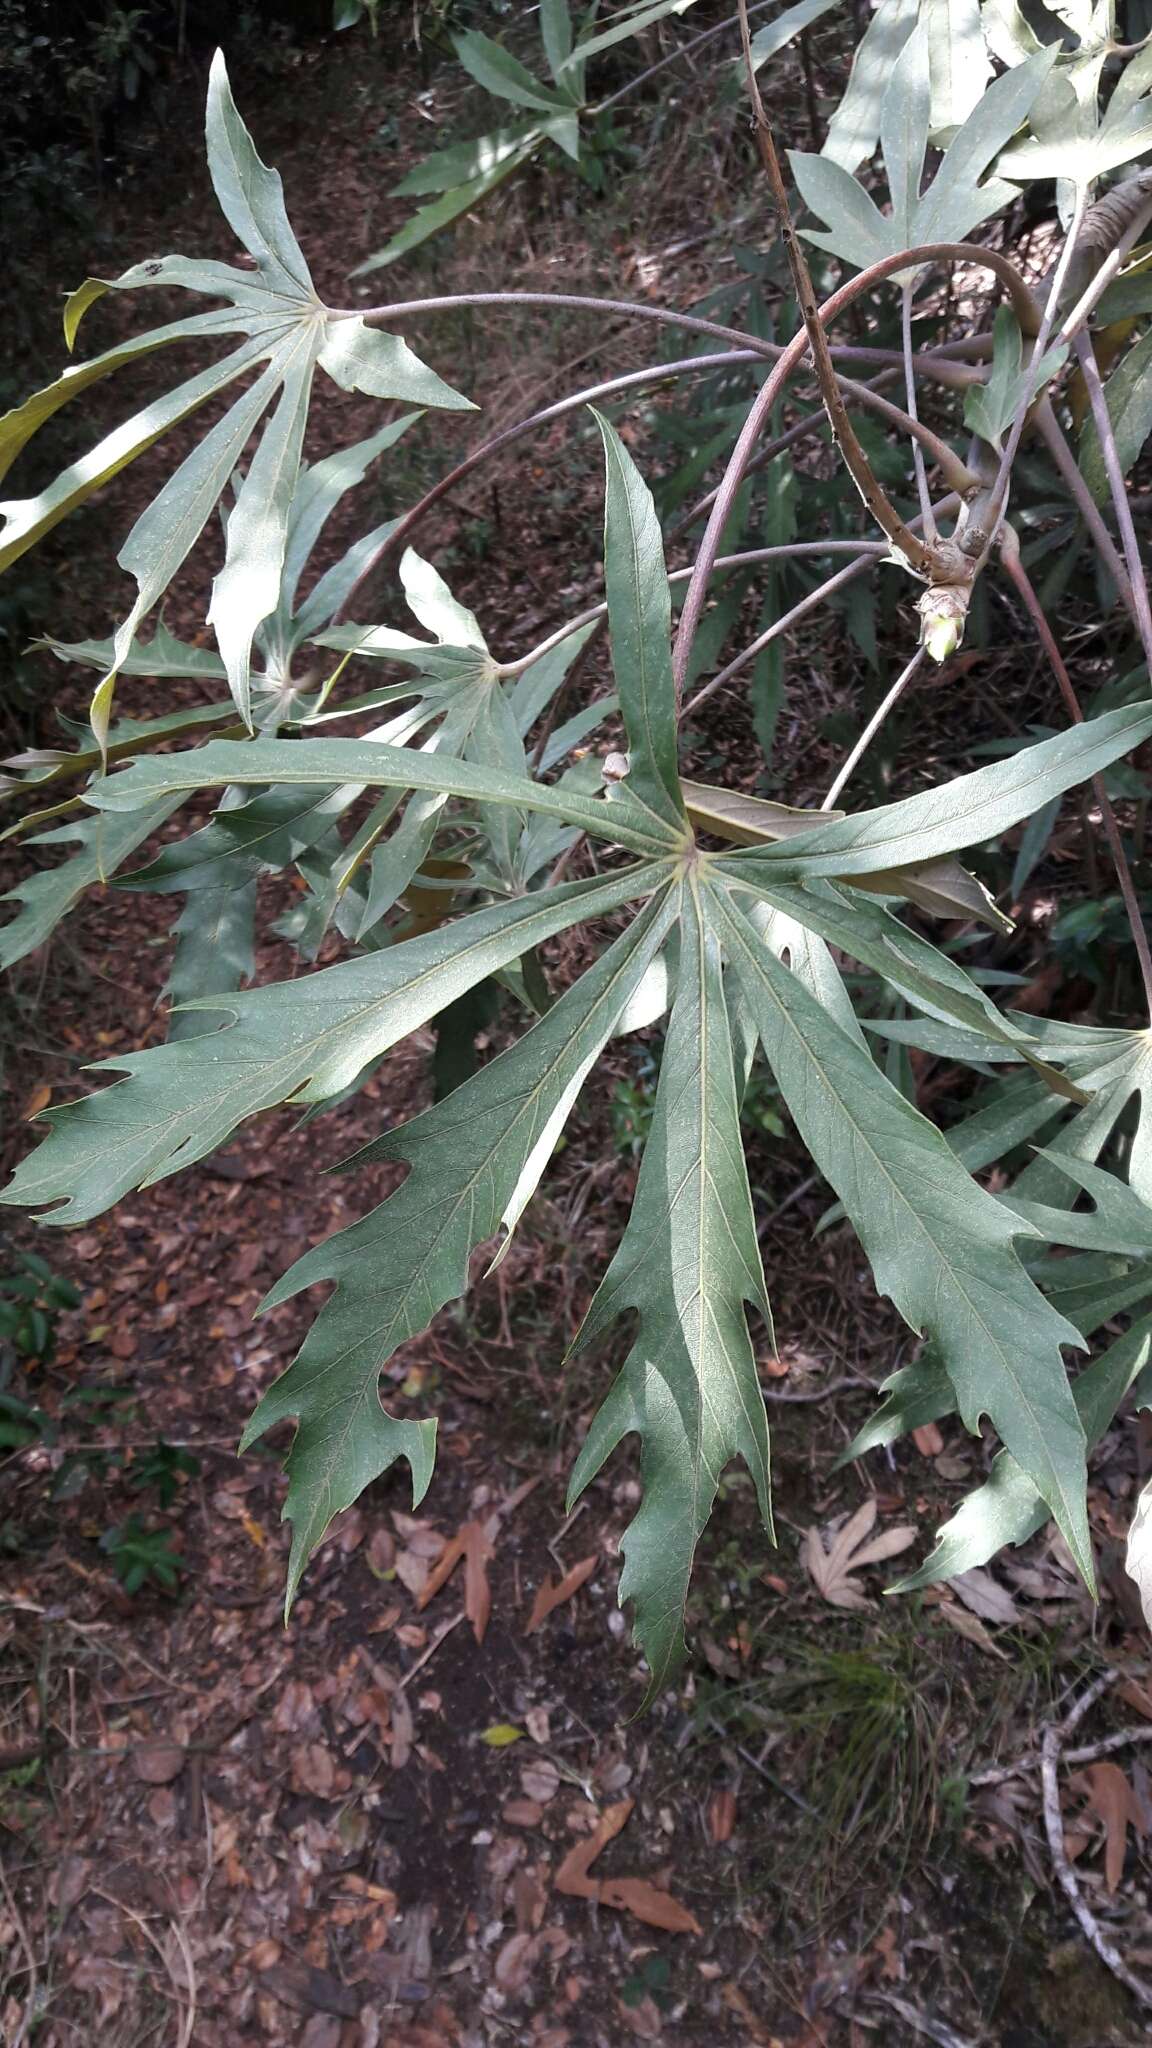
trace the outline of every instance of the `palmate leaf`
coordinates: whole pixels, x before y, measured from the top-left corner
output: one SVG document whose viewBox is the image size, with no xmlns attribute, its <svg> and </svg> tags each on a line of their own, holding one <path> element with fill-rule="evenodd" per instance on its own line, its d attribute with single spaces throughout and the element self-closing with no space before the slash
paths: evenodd
<svg viewBox="0 0 1152 2048">
<path fill-rule="evenodd" d="M 986 1414 L 1045 1497 L 1088 1584 L 1093 1581 L 1085 1498 L 1084 1441 L 1061 1356 L 1061 1344 L 1080 1345 L 1078 1332 L 1051 1309 L 1020 1267 L 1011 1238 L 1020 1224 L 970 1179 L 940 1135 L 883 1076 L 868 1056 L 765 948 L 737 909 L 725 906 L 724 936 L 768 1060 L 813 1159 L 839 1195 L 868 1254 L 878 1284 L 913 1328 L 933 1339 L 952 1383 L 965 1426 L 974 1431 Z"/>
<path fill-rule="evenodd" d="M 872 154 L 877 142 L 882 101 L 896 60 L 917 23 L 918 0 L 881 0 L 855 49 L 848 85 L 830 121 L 822 155 L 851 175 Z"/>
<path fill-rule="evenodd" d="M 595 414 L 606 454 L 605 579 L 614 667 L 621 705 L 630 740 L 630 765 L 625 785 L 628 801 L 676 833 L 686 832 L 686 812 L 679 781 L 676 712 L 670 645 L 671 606 L 660 528 L 650 494 L 614 429 L 599 414 Z"/>
<path fill-rule="evenodd" d="M 547 787 L 523 773 L 521 729 L 543 684 L 504 698 L 477 761 L 371 739 L 216 742 L 184 755 L 146 759 L 97 783 L 90 799 L 112 824 L 201 787 L 261 790 L 153 865 L 152 885 L 203 869 L 192 888 L 211 915 L 219 874 L 247 888 L 252 861 L 285 850 L 359 788 L 467 801 L 641 855 L 631 866 L 476 910 L 452 925 L 281 986 L 199 998 L 190 1016 L 231 1015 L 227 1026 L 108 1064 L 129 1078 L 46 1117 L 53 1133 L 20 1170 L 5 1199 L 57 1207 L 46 1220 L 75 1221 L 205 1155 L 244 1119 L 279 1102 L 330 1102 L 397 1040 L 571 925 L 640 905 L 632 926 L 522 1040 L 376 1151 L 412 1163 L 411 1177 L 377 1213 L 302 1261 L 272 1299 L 327 1278 L 338 1287 L 286 1379 L 265 1398 L 252 1430 L 297 1417 L 287 1509 L 294 1522 L 292 1586 L 332 1514 L 397 1457 L 408 1458 L 418 1495 L 431 1469 L 431 1426 L 390 1420 L 379 1403 L 379 1375 L 396 1349 L 465 1284 L 470 1249 L 520 1216 L 586 1073 L 608 1034 L 654 1018 L 673 994 L 652 1135 L 642 1163 L 634 1215 L 580 1336 L 588 1343 L 627 1308 L 638 1314 L 630 1354 L 580 1457 L 574 1484 L 585 1485 L 625 1434 L 640 1435 L 645 1498 L 625 1541 L 624 1596 L 633 1600 L 655 1687 L 675 1660 L 692 1554 L 727 1459 L 743 1456 L 768 1515 L 767 1430 L 745 1315 L 768 1312 L 739 1137 L 738 1100 L 758 1038 L 814 1157 L 845 1203 L 884 1290 L 938 1351 L 946 1392 L 972 1428 L 987 1413 L 1037 1492 L 1052 1506 L 1087 1577 L 1083 1433 L 1060 1356 L 1086 1312 L 1065 1320 L 1027 1275 L 1013 1245 L 1038 1227 L 977 1188 L 955 1151 L 881 1074 L 868 1053 L 829 948 L 853 952 L 930 1013 L 924 1026 L 1024 1062 L 1070 1047 L 1069 1066 L 1121 1069 L 1129 1092 L 1141 1072 L 1126 1033 L 1053 1033 L 998 1015 L 973 981 L 874 902 L 858 904 L 836 875 L 888 876 L 1004 830 L 1049 796 L 1126 751 L 1152 730 L 1152 708 L 1130 707 L 915 798 L 719 857 L 694 847 L 677 769 L 666 577 L 650 497 L 618 439 L 606 428 L 605 560 L 616 683 L 629 741 L 629 773 L 608 798 L 591 796 L 579 775 Z M 408 560 L 408 599 L 435 643 L 392 634 L 384 652 L 446 664 L 424 695 L 494 686 L 478 623 L 416 559 Z M 1118 1273 L 1080 1275 L 1082 1300 L 1117 1302 L 1114 1280 L 1136 1285 L 1122 1258 Z M 501 867 L 514 837 L 493 826 L 489 870 Z M 1020 1199 L 1044 1206 L 1045 1187 L 1021 1184 Z"/>
<path fill-rule="evenodd" d="M 568 95 L 542 85 L 513 54 L 479 30 L 456 35 L 453 40 L 457 56 L 469 75 L 487 91 L 506 100 L 534 111 L 546 113 L 569 109 L 572 103 Z"/>
<path fill-rule="evenodd" d="M 1065 1209 L 1015 1193 L 1000 1196 L 1001 1203 L 1022 1219 L 1028 1228 L 1047 1242 L 1143 1257 L 1152 1256 L 1152 1210 L 1136 1192 L 1112 1174 L 1055 1146 L 1040 1149 L 1039 1158 L 1055 1167 L 1058 1179 L 1069 1181 L 1089 1195 L 1095 1207 L 1089 1212 Z M 1016 1186 L 1027 1186 L 1024 1178 Z"/>
<path fill-rule="evenodd" d="M 418 209 L 384 247 L 355 267 L 350 276 L 362 278 L 396 261 L 471 210 L 532 157 L 541 146 L 554 122 L 542 121 L 515 131 L 505 131 L 478 139 L 474 152 L 488 161 L 487 166 L 461 184 L 455 184 Z M 456 152 L 443 152 L 446 157 Z"/>
<path fill-rule="evenodd" d="M 681 16 L 696 4 L 696 0 L 632 0 L 615 15 L 611 25 L 587 37 L 581 37 L 572 53 L 561 68 L 562 76 L 572 72 L 592 57 L 664 19 Z"/>
<path fill-rule="evenodd" d="M 1010 306 L 998 309 L 994 326 L 994 351 L 991 371 L 987 383 L 971 387 L 965 396 L 964 423 L 996 449 L 1010 429 L 1022 402 L 1040 392 L 1061 367 L 1069 351 L 1063 344 L 1046 351 L 1039 365 L 1024 367 L 1022 334 Z M 1013 893 L 1020 887 L 1014 876 Z"/>
<path fill-rule="evenodd" d="M 736 791 L 685 781 L 681 785 L 691 824 L 738 846 L 757 846 L 800 837 L 822 823 L 843 818 L 844 812 L 796 809 Z M 1002 933 L 1013 930 L 1011 921 L 998 909 L 985 886 L 953 859 L 941 859 L 898 870 L 880 870 L 852 879 L 854 887 L 909 901 L 932 916 L 972 918 Z"/>
<path fill-rule="evenodd" d="M 985 992 L 957 964 L 878 905 L 853 901 L 849 891 L 815 880 L 807 885 L 754 886 L 757 897 L 878 973 L 890 986 L 918 1007 L 987 1032 L 991 1039 L 1017 1047 L 1019 1057 L 1039 1068 L 1055 1092 L 1083 1100 L 1079 1091 L 1037 1056 L 1026 1031 L 1009 1015 L 1001 1015 Z M 746 878 L 737 857 L 725 869 L 732 876 Z"/>
<path fill-rule="evenodd" d="M 149 1185 L 210 1154 L 245 1119 L 279 1103 L 323 1101 L 352 1084 L 367 1064 L 482 979 L 568 926 L 643 897 L 659 884 L 661 870 L 640 863 L 610 878 L 564 885 L 538 898 L 488 906 L 444 930 L 304 977 L 234 995 L 226 1005 L 234 1020 L 225 1030 L 100 1062 L 95 1070 L 125 1073 L 132 1078 L 45 1113 L 52 1135 L 22 1164 L 0 1200 L 25 1204 L 61 1203 L 43 1221 L 74 1224 L 100 1213 L 132 1188 Z M 188 1007 L 219 1010 L 221 1004 L 208 995 Z"/>
<path fill-rule="evenodd" d="M 1033 136 L 1013 147 L 1001 161 L 1005 177 L 1020 181 L 1053 178 L 1085 190 L 1109 171 L 1130 164 L 1152 147 L 1152 64 L 1146 49 L 1130 61 L 1117 83 L 1102 118 L 1099 111 L 1100 75 L 1109 46 L 1097 33 L 1086 32 L 1082 50 L 1058 72 L 1032 117 Z"/>
<path fill-rule="evenodd" d="M 992 83 L 954 136 L 928 190 L 921 196 L 920 187 L 930 130 L 931 89 L 927 38 L 921 29 L 906 37 L 896 64 L 886 73 L 879 127 L 892 202 L 891 214 L 884 216 L 850 172 L 854 167 L 832 149 L 832 128 L 822 155 L 790 151 L 789 160 L 801 197 L 828 228 L 805 234 L 809 241 L 861 268 L 913 247 L 940 241 L 959 241 L 1016 197 L 1016 189 L 998 177 L 984 178 L 996 157 L 1026 118 L 1054 64 L 1057 50 L 1042 51 Z M 876 30 L 892 0 L 887 0 L 871 26 Z"/>
<path fill-rule="evenodd" d="M 256 261 L 255 273 L 173 256 L 138 264 L 114 281 L 91 280 L 72 298 L 65 327 L 70 341 L 86 308 L 104 291 L 170 285 L 231 302 L 226 309 L 174 323 L 67 375 L 0 423 L 0 447 L 10 459 L 51 413 L 89 382 L 136 355 L 179 339 L 231 334 L 247 337 L 232 354 L 145 408 L 33 499 L 5 503 L 0 568 L 6 565 L 191 410 L 263 361 L 266 367 L 173 475 L 130 532 L 118 560 L 138 581 L 138 599 L 114 639 L 112 664 L 95 700 L 94 722 L 102 739 L 108 720 L 112 683 L 142 621 L 164 592 L 222 496 L 252 434 L 271 410 L 228 522 L 224 565 L 215 580 L 210 613 L 234 698 L 245 719 L 250 711 L 249 659 L 255 630 L 277 605 L 314 374 L 318 365 L 342 388 L 425 406 L 469 408 L 469 402 L 440 380 L 399 339 L 322 305 L 287 219 L 279 175 L 262 164 L 232 100 L 223 59 L 217 54 L 210 78 L 207 119 L 208 162 L 216 194 L 231 228 Z"/>
<path fill-rule="evenodd" d="M 379 1374 L 401 1344 L 424 1329 L 441 1306 L 467 1291 L 469 1254 L 503 1227 L 510 1232 L 540 1177 L 586 1074 L 635 994 L 668 928 L 671 912 L 665 891 L 526 1035 L 433 1109 L 368 1147 L 353 1163 L 383 1158 L 409 1161 L 411 1172 L 399 1190 L 368 1216 L 303 1257 L 272 1291 L 269 1307 L 324 1279 L 338 1283 L 290 1369 L 263 1398 L 244 1434 L 247 1445 L 284 1418 L 297 1418 L 297 1432 L 288 1463 L 289 1489 L 284 1513 L 294 1522 L 287 1600 L 291 1601 L 308 1558 L 332 1517 L 398 1456 L 409 1457 L 417 1500 L 430 1472 L 435 1423 L 398 1424 L 382 1413 L 378 1392 Z"/>
<path fill-rule="evenodd" d="M 752 39 L 751 51 L 753 67 L 757 70 L 825 14 L 840 4 L 840 0 L 796 0 L 796 4 L 785 9 L 764 27 L 760 28 Z"/>
<path fill-rule="evenodd" d="M 638 1312 L 638 1327 L 626 1364 L 590 1429 L 573 1472 L 569 1500 L 573 1503 L 626 1434 L 639 1433 L 644 1502 L 621 1542 L 626 1560 L 619 1597 L 635 1602 L 636 1632 L 650 1666 L 649 1700 L 683 1652 L 682 1617 L 696 1543 L 709 1517 L 723 1466 L 739 1454 L 752 1474 L 762 1515 L 770 1525 L 769 1452 L 766 1415 L 745 1318 L 745 1303 L 756 1306 L 771 1330 L 740 1131 L 731 1034 L 725 1003 L 719 938 L 708 897 L 690 880 L 682 886 L 678 986 L 667 1033 L 651 1133 L 646 1143 L 630 1222 L 580 1331 L 577 1346 L 587 1346 L 628 1309 Z"/>
</svg>

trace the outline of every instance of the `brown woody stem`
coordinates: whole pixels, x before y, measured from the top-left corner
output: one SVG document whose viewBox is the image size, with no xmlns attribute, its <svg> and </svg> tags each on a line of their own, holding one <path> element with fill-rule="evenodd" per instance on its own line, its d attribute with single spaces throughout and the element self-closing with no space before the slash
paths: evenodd
<svg viewBox="0 0 1152 2048">
<path fill-rule="evenodd" d="M 741 34 L 746 74 L 760 156 L 769 181 L 781 233 L 821 395 L 834 438 L 864 502 L 877 523 L 917 573 L 933 580 L 932 546 L 911 533 L 884 493 L 850 422 L 835 373 L 810 273 L 795 230 L 771 125 L 761 97 L 753 61 L 746 0 L 739 0 Z"/>
</svg>

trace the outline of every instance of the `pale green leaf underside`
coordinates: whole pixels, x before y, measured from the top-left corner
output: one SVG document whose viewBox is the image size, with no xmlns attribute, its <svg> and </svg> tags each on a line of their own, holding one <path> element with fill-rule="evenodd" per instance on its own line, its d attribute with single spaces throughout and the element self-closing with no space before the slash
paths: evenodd
<svg viewBox="0 0 1152 2048">
<path fill-rule="evenodd" d="M 89 801 L 103 810 L 131 810 L 175 792 L 230 785 L 357 782 L 366 787 L 421 789 L 555 814 L 597 837 L 649 856 L 677 850 L 678 842 L 671 829 L 627 802 L 592 798 L 458 760 L 424 756 L 403 748 L 354 740 L 258 741 L 247 743 L 215 742 L 184 756 L 138 761 L 132 768 L 113 775 L 89 792 Z"/>
<path fill-rule="evenodd" d="M 650 892 L 661 879 L 660 870 L 639 865 L 609 879 L 563 885 L 545 896 L 483 908 L 445 930 L 287 982 L 243 992 L 227 1001 L 233 1023 L 204 1037 L 120 1056 L 97 1067 L 130 1077 L 44 1115 L 52 1134 L 20 1167 L 0 1200 L 23 1205 L 61 1203 L 42 1220 L 72 1225 L 100 1213 L 132 1188 L 149 1185 L 210 1154 L 246 1118 L 281 1103 L 320 1101 L 351 1085 L 367 1064 L 491 973 L 575 922 L 605 913 Z M 210 996 L 203 1007 L 220 1009 Z"/>
<path fill-rule="evenodd" d="M 1012 1244 L 1015 1219 L 972 1181 L 938 1132 L 894 1089 L 866 1054 L 762 946 L 738 911 L 727 909 L 723 933 L 770 1064 L 815 1163 L 839 1194 L 869 1257 L 877 1283 L 915 1330 L 932 1338 L 944 1362 L 966 1426 L 974 1431 L 985 1413 L 1048 1502 L 1087 1581 L 1092 1575 L 1085 1497 L 1084 1442 L 1061 1355 L 1061 1344 L 1079 1344 L 1078 1332 L 1054 1312 L 1025 1275 Z"/>
<path fill-rule="evenodd" d="M 379 1408 L 379 1374 L 400 1345 L 423 1330 L 443 1305 L 466 1292 L 471 1251 L 497 1234 L 515 1202 L 526 1201 L 525 1177 L 537 1180 L 559 1135 L 558 1111 L 566 1114 L 585 1075 L 640 983 L 667 928 L 670 912 L 666 896 L 650 905 L 531 1031 L 440 1104 L 369 1147 L 360 1157 L 408 1160 L 411 1169 L 401 1188 L 381 1206 L 301 1259 L 272 1291 L 270 1305 L 324 1280 L 337 1283 L 292 1366 L 262 1400 L 244 1436 L 247 1445 L 284 1418 L 296 1417 L 298 1428 L 288 1462 L 289 1488 L 285 1512 L 294 1524 L 288 1595 L 291 1600 L 305 1564 L 331 1518 L 398 1456 L 424 1456 L 426 1440 L 405 1434 L 417 1425 L 393 1423 Z"/>
<path fill-rule="evenodd" d="M 86 817 L 37 836 L 30 844 L 41 846 L 64 845 L 80 841 L 79 849 L 58 865 L 29 875 L 0 900 L 23 905 L 18 914 L 0 928 L 0 970 L 6 971 L 46 941 L 87 890 L 116 872 L 128 857 L 166 820 L 176 806 L 174 801 L 161 800 L 142 811 L 115 818 Z"/>
<path fill-rule="evenodd" d="M 752 875 L 772 869 L 803 875 L 846 876 L 950 853 L 994 837 L 1030 815 L 1046 801 L 1121 758 L 1152 733 L 1152 703 L 1111 711 L 944 785 L 892 804 L 816 828 L 808 835 L 732 857 L 732 869 Z"/>
<path fill-rule="evenodd" d="M 901 1593 L 932 1584 L 982 1565 L 1007 1545 L 1020 1545 L 1042 1528 L 1049 1517 L 1049 1508 L 1011 1454 L 1002 1450 L 994 1461 L 987 1481 L 967 1498 L 938 1533 L 934 1548 L 922 1566 L 891 1589 Z M 1090 1451 L 1098 1444 L 1128 1389 L 1152 1356 L 1152 1315 L 1144 1315 L 1076 1380 L 1072 1391 Z"/>
<path fill-rule="evenodd" d="M 638 1327 L 625 1365 L 590 1430 L 571 1478 L 570 1501 L 579 1495 L 627 1433 L 640 1435 L 644 1500 L 621 1543 L 626 1558 L 619 1598 L 634 1602 L 637 1635 L 650 1665 L 650 1698 L 683 1652 L 683 1611 L 696 1543 L 709 1517 L 723 1467 L 739 1455 L 752 1473 L 762 1515 L 770 1521 L 767 1421 L 745 1317 L 745 1304 L 756 1306 L 771 1331 L 740 1132 L 731 1036 L 711 897 L 689 881 L 682 888 L 678 982 L 664 1050 L 652 1129 L 645 1148 L 630 1221 L 576 1341 L 584 1348 L 629 1309 L 638 1312 Z"/>
</svg>

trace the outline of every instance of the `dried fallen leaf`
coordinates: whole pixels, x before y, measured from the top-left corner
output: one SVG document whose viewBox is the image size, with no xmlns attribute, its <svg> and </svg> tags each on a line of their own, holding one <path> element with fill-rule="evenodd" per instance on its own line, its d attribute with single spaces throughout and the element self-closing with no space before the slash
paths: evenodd
<svg viewBox="0 0 1152 2048">
<path fill-rule="evenodd" d="M 568 1601 L 591 1576 L 599 1562 L 598 1553 L 594 1553 L 572 1567 L 558 1583 L 554 1583 L 549 1573 L 537 1591 L 530 1616 L 524 1630 L 526 1636 L 533 1634 L 556 1608 Z"/>
<path fill-rule="evenodd" d="M 283 2003 L 301 2011 L 332 2015 L 338 2018 L 354 2019 L 365 2001 L 361 1988 L 347 1986 L 328 1972 L 293 1959 L 267 1967 L 262 1973 L 262 1986 Z"/>
<path fill-rule="evenodd" d="M 944 1438 L 936 1422 L 930 1422 L 913 1429 L 912 1434 L 913 1442 L 921 1455 L 931 1458 L 939 1456 L 944 1448 Z"/>
<path fill-rule="evenodd" d="M 969 1610 L 983 1620 L 1010 1626 L 1024 1626 L 1029 1619 L 1002 1586 L 984 1569 L 972 1569 L 955 1576 L 946 1582 Z"/>
<path fill-rule="evenodd" d="M 694 1916 L 668 1893 L 645 1880 L 637 1878 L 603 1879 L 599 1892 L 599 1903 L 630 1912 L 645 1924 L 671 1932 L 702 1934 L 703 1930 Z"/>
<path fill-rule="evenodd" d="M 483 1641 L 491 1611 L 491 1595 L 486 1568 L 493 1554 L 489 1524 L 469 1521 L 464 1523 L 445 1547 L 416 1600 L 418 1609 L 423 1610 L 447 1582 L 461 1558 L 465 1560 L 465 1613 L 472 1626 L 477 1644 Z"/>
<path fill-rule="evenodd" d="M 801 1548 L 801 1561 L 821 1596 L 833 1606 L 865 1612 L 873 1606 L 850 1576 L 867 1566 L 898 1555 L 916 1541 L 916 1531 L 908 1526 L 893 1527 L 869 1542 L 865 1540 L 876 1522 L 877 1512 L 876 1500 L 870 1496 L 839 1529 L 832 1525 L 822 1531 L 812 1526 L 806 1531 Z"/>
<path fill-rule="evenodd" d="M 905 1974 L 903 1962 L 898 1950 L 898 1942 L 895 1929 L 887 1925 L 881 1931 L 872 1946 L 879 1959 L 882 1976 L 889 1982 L 897 1982 L 902 1980 Z"/>
<path fill-rule="evenodd" d="M 646 1923 L 673 1932 L 703 1933 L 698 1921 L 669 1894 L 644 1879 L 632 1878 L 597 1880 L 590 1875 L 591 1866 L 606 1845 L 624 1828 L 633 1809 L 634 1801 L 626 1798 L 605 1810 L 592 1834 L 569 1850 L 556 1871 L 555 1888 L 566 1895 L 586 1898 L 629 1912 Z"/>
<path fill-rule="evenodd" d="M 529 1933 L 516 1933 L 506 1942 L 498 1954 L 494 1969 L 494 1980 L 499 1989 L 507 1994 L 515 1994 L 526 1987 L 537 1950 L 536 1937 Z"/>
<path fill-rule="evenodd" d="M 390 1763 L 393 1769 L 403 1768 L 410 1759 L 414 1735 L 414 1723 L 412 1713 L 405 1693 L 398 1689 L 392 1694 Z"/>
<path fill-rule="evenodd" d="M 501 1810 L 501 1818 L 507 1825 L 531 1829 L 538 1826 L 543 1817 L 544 1808 L 528 1797 L 510 1800 Z"/>
<path fill-rule="evenodd" d="M 297 1791 L 307 1791 L 323 1799 L 332 1798 L 336 1782 L 336 1763 L 330 1751 L 322 1743 L 309 1743 L 292 1750 L 290 1759 L 293 1785 Z"/>
<path fill-rule="evenodd" d="M 1108 1893 L 1114 1895 L 1122 1880 L 1129 1825 L 1142 1834 L 1141 1818 L 1129 1780 L 1120 1766 L 1104 1759 L 1076 1773 L 1073 1783 L 1084 1796 L 1085 1808 L 1097 1817 L 1103 1828 L 1105 1843 L 1105 1882 Z"/>
<path fill-rule="evenodd" d="M 243 1958 L 245 1965 L 253 1971 L 259 1973 L 267 1970 L 279 1961 L 282 1953 L 281 1944 L 272 1938 L 265 1938 L 255 1943 Z"/>
<path fill-rule="evenodd" d="M 1152 1690 L 1130 1678 L 1122 1681 L 1117 1689 L 1118 1697 L 1123 1700 L 1145 1719 L 1152 1720 Z"/>
<path fill-rule="evenodd" d="M 381 1579 L 394 1569 L 396 1558 L 396 1546 L 393 1536 L 384 1524 L 380 1523 L 373 1530 L 365 1547 L 363 1555 L 368 1568 L 376 1578 Z"/>
<path fill-rule="evenodd" d="M 954 1601 L 942 1601 L 937 1609 L 941 1617 L 959 1634 L 975 1646 L 1002 1661 L 1010 1661 L 1008 1655 L 996 1644 L 979 1618 Z"/>
</svg>

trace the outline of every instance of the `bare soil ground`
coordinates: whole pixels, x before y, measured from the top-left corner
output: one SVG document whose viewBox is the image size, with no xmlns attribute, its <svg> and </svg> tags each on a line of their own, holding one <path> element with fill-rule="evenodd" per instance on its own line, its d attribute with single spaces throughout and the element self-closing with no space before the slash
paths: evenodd
<svg viewBox="0 0 1152 2048">
<path fill-rule="evenodd" d="M 1093 1910 L 1138 1969 L 1152 1947 L 1147 1843 L 1152 1810 L 1139 1740 L 1152 1729 L 1148 1661 L 1117 1558 L 1138 1451 L 1117 1432 L 1094 1469 L 1093 1510 L 1106 1564 L 1102 1603 L 1093 1611 L 1048 1541 L 964 1590 L 881 1604 L 882 1571 L 813 1578 L 811 1536 L 867 1506 L 877 1528 L 930 1533 L 981 1466 L 982 1449 L 949 1425 L 865 1469 L 831 1469 L 905 1342 L 846 1231 L 810 1234 L 828 1198 L 787 1136 L 753 1157 L 778 1317 L 779 1356 L 762 1356 L 776 1443 L 778 1550 L 767 1544 L 742 1473 L 728 1475 L 692 1592 L 690 1668 L 642 1719 L 642 1677 L 615 1599 L 618 1537 L 638 1493 L 634 1467 L 621 1458 L 566 1518 L 563 1477 L 613 1360 L 559 1362 L 626 1210 L 634 1174 L 606 1076 L 500 1271 L 396 1361 L 389 1406 L 440 1418 L 439 1473 L 418 1516 L 394 1472 L 333 1529 L 284 1628 L 281 1442 L 237 1460 L 238 1426 L 307 1328 L 307 1299 L 252 1320 L 261 1295 L 296 1255 L 361 1213 L 391 1185 L 382 1169 L 325 1172 L 427 1099 L 427 1042 L 404 1047 L 354 1100 L 299 1129 L 284 1115 L 245 1130 L 219 1157 L 58 1238 L 11 1226 L 80 1289 L 32 1389 L 54 1430 L 0 1466 L 5 1595 L 0 1617 L 0 2027 L 11 2040 L 288 2048 L 612 2048 L 626 2040 L 861 2048 L 864 2043 L 1096 2048 L 1145 2038 L 1133 2004 L 1081 1941 L 1051 1879 L 1035 1767 L 981 1788 L 970 1777 L 1037 1749 L 1038 1729 L 1107 1669 L 1119 1672 L 1082 1735 L 1133 1725 L 1130 1747 L 1064 1781 L 1069 1843 Z M 326 291 L 403 217 L 381 195 L 428 142 L 432 91 L 357 40 L 237 60 L 234 86 L 267 158 L 284 167 L 290 212 Z M 27 1146 L 26 1116 L 76 1089 L 80 1062 L 158 1040 L 170 904 L 104 890 L 18 981 L 9 1024 L 10 1152 Z M 596 484 L 590 467 L 563 491 L 555 458 L 573 433 L 519 447 L 485 487 L 440 517 L 427 542 L 486 618 L 547 632 L 595 561 Z M 536 179 L 427 261 L 448 290 L 511 265 L 523 282 L 634 293 L 644 251 L 706 226 L 707 188 L 691 220 L 596 208 Z M 180 114 L 154 167 L 139 153 L 102 203 L 95 270 L 169 248 L 232 255 L 213 213 L 193 115 Z M 472 320 L 426 327 L 430 358 L 484 402 L 489 426 L 542 400 L 599 341 L 595 323 L 523 320 L 500 347 Z M 60 535 L 47 558 L 57 632 L 105 632 L 118 604 L 111 544 L 173 458 L 169 443 Z M 124 1592 L 101 1539 L 133 1513 L 172 1536 L 179 1586 Z M 373 406 L 329 391 L 312 426 L 315 451 L 370 430 Z M 169 606 L 175 630 L 197 631 L 212 555 L 207 544 Z M 688 304 L 707 271 L 693 254 L 655 287 Z M 86 425 L 115 418 L 125 397 L 98 386 Z M 674 191 L 683 136 L 666 142 L 660 189 Z M 183 1450 L 162 1498 L 156 1444 Z M 261 952 L 261 978 L 290 971 L 275 940 Z M 700 744 L 731 746 L 730 706 Z M 75 282 L 44 252 L 42 289 Z M 799 714 L 789 743 L 804 774 L 807 731 Z M 101 342 L 135 311 L 104 308 Z M 824 662 L 824 693 L 852 683 Z M 44 659 L 45 702 L 62 672 Z"/>
</svg>

